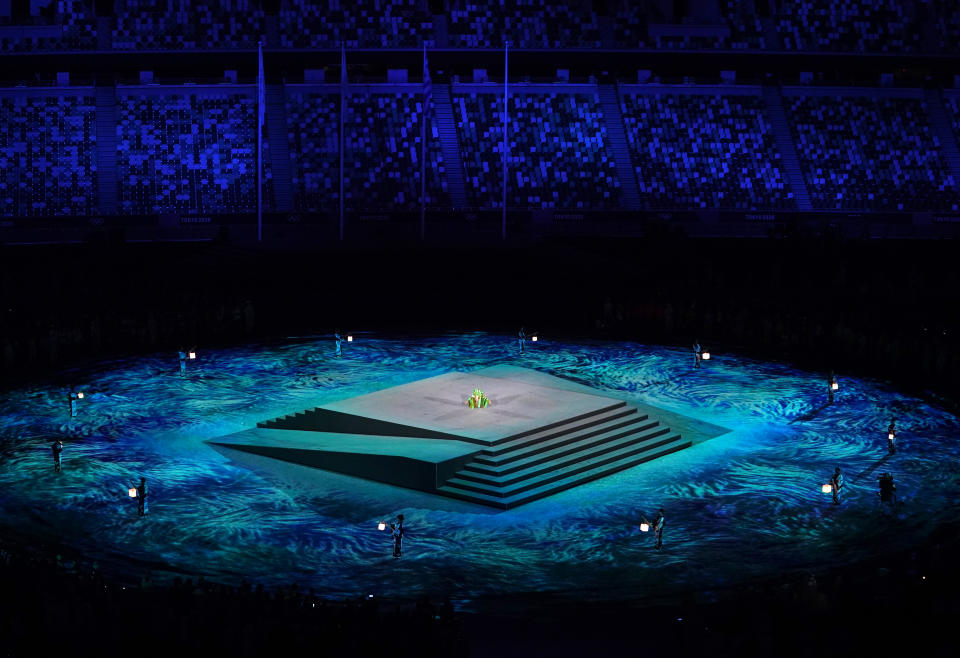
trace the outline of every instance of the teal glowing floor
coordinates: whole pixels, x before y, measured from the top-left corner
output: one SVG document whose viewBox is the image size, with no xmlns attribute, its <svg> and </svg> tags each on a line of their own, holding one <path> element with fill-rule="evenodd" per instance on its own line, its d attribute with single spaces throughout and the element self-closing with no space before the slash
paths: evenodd
<svg viewBox="0 0 960 658">
<path fill-rule="evenodd" d="M 463 603 L 486 596 L 531 591 L 607 597 L 659 595 L 678 588 L 719 586 L 783 571 L 844 563 L 920 541 L 942 522 L 956 519 L 955 501 L 960 491 L 960 423 L 954 416 L 880 382 L 842 378 L 837 403 L 826 408 L 822 374 L 720 354 L 695 372 L 688 351 L 624 343 L 528 343 L 527 355 L 518 356 L 514 339 L 472 333 L 410 340 L 358 336 L 336 360 L 331 340 L 310 339 L 199 354 L 185 379 L 178 375 L 175 354 L 116 361 L 64 376 L 87 393 L 76 419 L 68 418 L 67 390 L 50 385 L 14 391 L 0 403 L 0 524 L 24 536 L 60 540 L 116 569 L 203 574 L 209 578 L 277 584 L 293 582 L 333 595 L 371 592 L 386 595 L 447 594 Z M 253 427 L 258 421 L 442 373 L 498 365 L 516 365 L 563 377 L 609 395 L 733 429 L 686 450 L 510 511 L 499 511 L 428 494 L 239 453 L 228 459 L 203 441 Z M 376 530 L 376 521 L 404 513 L 408 530 L 403 560 L 392 560 L 390 539 Z M 638 530 L 641 514 L 650 519 L 661 505 L 668 516 L 662 553 L 652 549 L 652 537 Z M 879 506 L 876 477 L 887 470 L 896 478 L 901 505 L 896 511 Z M 848 481 L 843 504 L 835 508 L 819 488 L 839 464 Z M 149 516 L 140 520 L 125 490 L 142 475 L 149 478 Z M 886 456 L 885 428 L 891 414 L 898 416 L 898 455 Z M 53 473 L 49 442 L 60 435 L 65 443 L 63 473 Z"/>
</svg>

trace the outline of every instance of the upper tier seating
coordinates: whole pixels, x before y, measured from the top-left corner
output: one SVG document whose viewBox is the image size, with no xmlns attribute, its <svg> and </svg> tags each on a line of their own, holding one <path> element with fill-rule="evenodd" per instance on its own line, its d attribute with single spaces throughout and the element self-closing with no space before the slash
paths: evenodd
<svg viewBox="0 0 960 658">
<path fill-rule="evenodd" d="M 779 0 L 779 12 L 776 18 L 776 27 L 785 49 L 809 51 L 876 52 L 902 53 L 919 50 L 921 46 L 921 31 L 907 12 L 907 4 L 899 0 Z"/>
<path fill-rule="evenodd" d="M 287 48 L 339 48 L 342 42 L 347 48 L 402 48 L 434 45 L 432 20 L 423 3 L 418 0 L 283 0 L 278 19 L 281 46 Z"/>
<path fill-rule="evenodd" d="M 198 2 L 191 0 L 116 0 L 116 21 L 113 33 L 113 48 L 120 50 L 139 50 L 246 49 L 255 48 L 264 35 L 264 13 L 256 0 L 211 0 Z"/>
</svg>

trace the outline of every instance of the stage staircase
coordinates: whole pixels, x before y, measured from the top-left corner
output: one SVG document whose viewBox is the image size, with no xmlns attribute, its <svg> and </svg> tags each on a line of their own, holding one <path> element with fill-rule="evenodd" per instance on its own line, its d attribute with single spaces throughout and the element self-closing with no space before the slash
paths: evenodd
<svg viewBox="0 0 960 658">
<path fill-rule="evenodd" d="M 447 496 L 503 509 L 513 508 L 612 474 L 688 447 L 693 443 L 625 402 L 551 426 L 507 437 L 488 445 L 437 491 Z"/>
<path fill-rule="evenodd" d="M 766 84 L 763 88 L 763 97 L 774 132 L 777 148 L 781 158 L 783 171 L 787 178 L 796 203 L 797 209 L 801 211 L 813 211 L 812 206 L 786 114 L 779 87 Z"/>
<path fill-rule="evenodd" d="M 456 122 L 453 109 L 449 84 L 435 84 L 433 88 L 433 101 L 441 147 L 448 193 L 453 207 L 463 209 L 467 204 L 465 187 L 464 168 L 459 148 L 459 142 Z"/>
</svg>

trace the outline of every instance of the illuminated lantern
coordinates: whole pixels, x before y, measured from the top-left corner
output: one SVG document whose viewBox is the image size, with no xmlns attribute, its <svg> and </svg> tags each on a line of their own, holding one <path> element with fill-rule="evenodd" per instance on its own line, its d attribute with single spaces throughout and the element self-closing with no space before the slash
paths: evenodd
<svg viewBox="0 0 960 658">
<path fill-rule="evenodd" d="M 192 351 L 190 352 L 189 353 L 189 359 L 195 359 L 196 357 L 196 353 Z"/>
<path fill-rule="evenodd" d="M 531 338 L 532 342 L 536 342 L 538 341 L 538 337 L 535 335 L 534 334 Z"/>
<path fill-rule="evenodd" d="M 84 397 L 84 393 L 79 391 L 77 395 L 78 399 L 83 399 Z"/>
<path fill-rule="evenodd" d="M 892 441 L 895 438 L 895 434 L 891 432 L 892 433 L 888 433 L 888 439 Z"/>
<path fill-rule="evenodd" d="M 136 488 L 129 488 L 128 493 L 129 497 L 134 498 L 137 496 L 137 492 Z"/>
<path fill-rule="evenodd" d="M 386 528 L 386 524 L 382 521 L 380 521 L 377 527 L 379 531 L 384 531 Z"/>
<path fill-rule="evenodd" d="M 832 381 L 834 382 L 831 382 L 831 389 L 835 391 L 838 390 L 839 386 L 837 382 L 836 381 Z"/>
<path fill-rule="evenodd" d="M 641 532 L 647 532 L 649 529 L 649 524 L 645 523 L 641 523 L 640 528 Z"/>
<path fill-rule="evenodd" d="M 351 342 L 353 341 L 353 337 L 352 335 L 348 335 L 347 338 L 347 342 Z"/>
<path fill-rule="evenodd" d="M 704 351 L 702 354 L 702 359 L 705 360 L 709 360 L 710 358 L 710 354 L 708 351 Z"/>
<path fill-rule="evenodd" d="M 833 487 L 829 484 L 823 484 L 821 488 L 822 492 L 825 493 L 831 493 Z"/>
</svg>

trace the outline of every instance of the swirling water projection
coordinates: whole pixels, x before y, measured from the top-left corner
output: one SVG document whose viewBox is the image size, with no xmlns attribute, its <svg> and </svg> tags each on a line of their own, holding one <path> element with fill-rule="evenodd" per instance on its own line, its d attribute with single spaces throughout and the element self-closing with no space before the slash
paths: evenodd
<svg viewBox="0 0 960 658">
<path fill-rule="evenodd" d="M 337 359 L 330 338 L 308 338 L 201 353 L 181 378 L 175 354 L 125 359 L 62 374 L 86 394 L 76 418 L 69 418 L 68 389 L 39 385 L 10 392 L 0 404 L 0 523 L 23 537 L 60 541 L 120 570 L 199 574 L 232 583 L 243 578 L 268 585 L 295 583 L 332 595 L 377 594 L 409 598 L 423 592 L 449 595 L 463 605 L 484 597 L 525 592 L 617 598 L 654 596 L 689 588 L 709 588 L 787 571 L 843 564 L 922 541 L 940 524 L 958 519 L 960 421 L 931 403 L 904 395 L 886 383 L 842 377 L 836 404 L 826 405 L 824 375 L 720 353 L 694 371 L 690 351 L 628 343 L 538 341 L 519 355 L 514 337 L 460 334 L 400 339 L 359 334 Z M 203 442 L 254 426 L 258 421 L 450 371 L 464 371 L 498 364 L 524 366 L 590 386 L 599 392 L 720 425 L 732 431 L 679 452 L 506 512 L 243 453 L 227 456 Z M 404 558 L 394 561 L 389 533 L 377 531 L 377 521 L 405 514 Z M 662 505 L 667 520 L 662 551 L 638 528 L 642 518 L 652 519 Z M 839 464 L 848 482 L 839 507 L 819 490 Z M 877 477 L 884 471 L 895 475 L 899 499 L 894 508 L 879 504 Z M 126 490 L 144 475 L 148 479 L 148 515 L 140 520 Z M 49 445 L 57 437 L 64 439 L 63 472 L 54 473 Z M 886 427 L 892 414 L 898 418 L 897 455 L 887 455 Z"/>
</svg>

